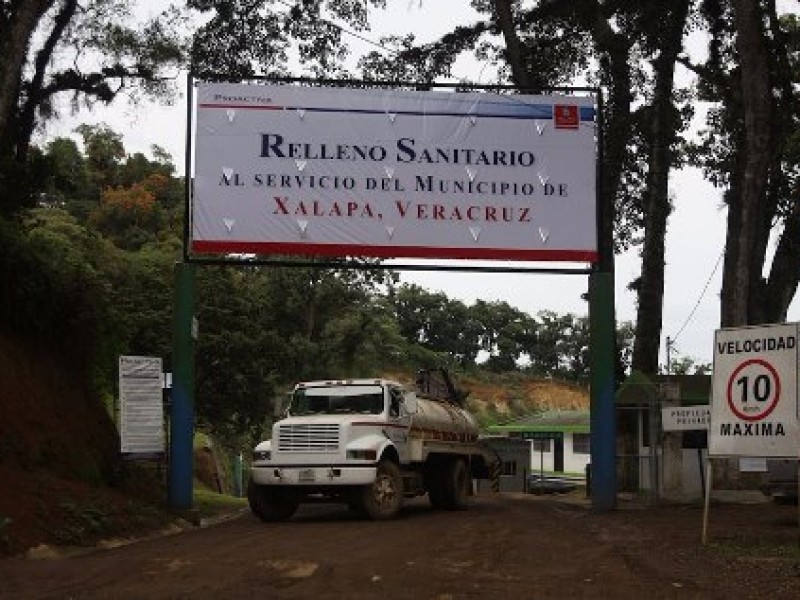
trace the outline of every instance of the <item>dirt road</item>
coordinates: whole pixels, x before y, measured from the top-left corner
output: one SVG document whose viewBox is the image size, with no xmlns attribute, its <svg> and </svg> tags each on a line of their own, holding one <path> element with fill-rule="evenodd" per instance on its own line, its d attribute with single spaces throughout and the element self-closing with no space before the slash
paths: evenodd
<svg viewBox="0 0 800 600">
<path fill-rule="evenodd" d="M 611 513 L 593 514 L 587 507 L 549 497 L 521 496 L 479 496 L 462 512 L 433 512 L 424 499 L 409 503 L 398 521 L 373 522 L 356 519 L 340 506 L 304 506 L 290 523 L 265 525 L 248 513 L 218 525 L 55 560 L 0 559 L 0 598 L 142 598 L 403 599 L 648 598 L 800 598 L 800 554 L 790 545 L 797 540 L 796 507 L 768 504 L 724 504 L 711 507 L 710 546 L 700 545 L 702 507 L 677 506 L 645 507 L 623 506 Z M 784 555 L 772 555 L 768 549 L 783 543 Z M 758 549 L 751 556 L 743 547 Z"/>
</svg>

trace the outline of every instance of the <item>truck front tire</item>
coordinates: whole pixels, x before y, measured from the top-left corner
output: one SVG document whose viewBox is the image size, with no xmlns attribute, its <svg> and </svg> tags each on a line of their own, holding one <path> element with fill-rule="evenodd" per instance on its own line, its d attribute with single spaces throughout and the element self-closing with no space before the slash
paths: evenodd
<svg viewBox="0 0 800 600">
<path fill-rule="evenodd" d="M 402 475 L 399 468 L 395 463 L 388 460 L 381 460 L 377 465 L 375 481 L 364 488 L 361 503 L 366 514 L 374 520 L 385 520 L 394 518 L 399 512 L 402 504 L 403 494 L 403 484 Z"/>
<path fill-rule="evenodd" d="M 293 516 L 299 505 L 299 501 L 296 495 L 290 491 L 256 484 L 251 479 L 248 483 L 247 496 L 251 511 L 262 520 L 266 522 L 275 522 L 287 520 Z"/>
</svg>

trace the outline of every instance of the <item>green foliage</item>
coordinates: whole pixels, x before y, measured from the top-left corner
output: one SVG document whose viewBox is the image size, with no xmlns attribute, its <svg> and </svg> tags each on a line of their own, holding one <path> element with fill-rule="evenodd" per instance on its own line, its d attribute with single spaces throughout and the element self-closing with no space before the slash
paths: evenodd
<svg viewBox="0 0 800 600">
<path fill-rule="evenodd" d="M 351 54 L 344 40 L 341 25 L 360 31 L 368 29 L 368 6 L 385 6 L 385 0 L 368 0 L 364 2 L 353 2 L 349 0 L 330 0 L 295 3 L 266 3 L 256 0 L 224 0 L 217 2 L 202 0 L 190 0 L 186 5 L 199 11 L 204 24 L 195 32 L 191 54 L 193 70 L 203 78 L 215 78 L 223 76 L 231 80 L 266 75 L 277 76 L 288 75 L 290 57 L 297 59 L 305 72 L 321 77 L 338 78 L 348 76 L 343 61 Z M 328 19 L 333 19 L 338 26 L 334 26 Z"/>
<path fill-rule="evenodd" d="M 109 530 L 111 522 L 109 518 L 108 510 L 102 507 L 91 504 L 79 504 L 69 500 L 61 502 L 60 507 L 64 512 L 66 517 L 59 528 L 51 532 L 56 541 L 61 544 L 78 546 L 83 545 L 103 535 Z"/>
<path fill-rule="evenodd" d="M 199 513 L 201 518 L 213 518 L 218 516 L 247 508 L 247 499 L 244 497 L 238 497 L 227 494 L 222 494 L 200 487 L 194 487 L 193 500 L 193 506 Z"/>
<path fill-rule="evenodd" d="M 709 363 L 698 363 L 694 358 L 686 356 L 680 356 L 676 359 L 672 360 L 668 368 L 669 373 L 678 375 L 697 374 L 707 374 L 712 373 L 713 365 Z"/>
<path fill-rule="evenodd" d="M 92 352 L 99 340 L 108 306 L 105 294 L 107 288 L 99 267 L 102 260 L 114 262 L 115 250 L 94 233 L 83 227 L 61 209 L 36 209 L 27 215 L 24 221 L 13 224 L 7 221 L 0 224 L 0 232 L 6 251 L 0 259 L 0 279 L 16 284 L 4 286 L 0 303 L 3 308 L 3 325 L 12 331 L 33 334 L 54 347 L 69 351 L 76 364 L 86 363 L 93 356 Z"/>
</svg>

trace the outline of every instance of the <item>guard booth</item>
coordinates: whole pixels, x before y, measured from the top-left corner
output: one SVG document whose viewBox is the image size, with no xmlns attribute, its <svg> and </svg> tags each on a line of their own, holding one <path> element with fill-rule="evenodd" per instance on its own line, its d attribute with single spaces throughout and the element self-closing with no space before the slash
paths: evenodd
<svg viewBox="0 0 800 600">
<path fill-rule="evenodd" d="M 694 500 L 702 498 L 706 483 L 704 479 L 704 465 L 707 454 L 708 409 L 711 390 L 711 375 L 662 375 L 651 378 L 635 371 L 620 386 L 616 403 L 618 430 L 617 474 L 620 492 L 649 494 L 651 499 Z"/>
<path fill-rule="evenodd" d="M 480 439 L 496 453 L 500 458 L 501 467 L 499 481 L 499 492 L 527 492 L 527 480 L 530 473 L 530 463 L 531 443 L 524 439 L 500 435 L 488 435 Z M 491 491 L 491 480 L 475 480 L 476 491 L 481 492 Z"/>
</svg>

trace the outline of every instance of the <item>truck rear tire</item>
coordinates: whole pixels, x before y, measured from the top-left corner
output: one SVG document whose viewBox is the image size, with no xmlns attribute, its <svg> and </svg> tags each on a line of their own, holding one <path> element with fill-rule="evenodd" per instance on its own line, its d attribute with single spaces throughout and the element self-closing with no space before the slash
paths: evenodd
<svg viewBox="0 0 800 600">
<path fill-rule="evenodd" d="M 460 459 L 456 459 L 449 462 L 445 469 L 444 490 L 444 507 L 449 510 L 462 510 L 466 508 L 467 498 L 470 494 L 471 476 L 464 461 Z"/>
<path fill-rule="evenodd" d="M 402 475 L 398 466 L 389 460 L 381 460 L 377 466 L 375 482 L 364 487 L 361 503 L 366 514 L 374 520 L 386 520 L 394 518 L 399 512 L 402 504 L 403 494 L 403 484 Z"/>
<path fill-rule="evenodd" d="M 299 501 L 296 495 L 290 491 L 256 484 L 251 479 L 248 484 L 247 496 L 251 511 L 262 520 L 266 522 L 275 522 L 287 520 L 293 516 L 299 505 Z"/>
<path fill-rule="evenodd" d="M 446 509 L 447 505 L 446 500 L 447 496 L 445 488 L 445 481 L 447 464 L 441 461 L 435 461 L 431 463 L 426 472 L 425 479 L 425 483 L 432 508 L 439 510 Z"/>
</svg>

